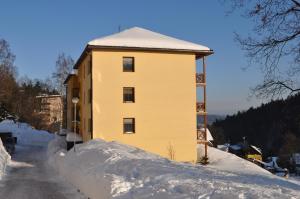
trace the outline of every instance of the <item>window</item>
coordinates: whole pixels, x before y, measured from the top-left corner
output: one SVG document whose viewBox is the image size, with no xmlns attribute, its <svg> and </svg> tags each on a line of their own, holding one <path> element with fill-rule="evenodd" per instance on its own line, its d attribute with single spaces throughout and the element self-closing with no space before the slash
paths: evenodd
<svg viewBox="0 0 300 199">
<path fill-rule="evenodd" d="M 79 88 L 73 88 L 73 96 L 71 97 L 78 97 L 79 99 Z"/>
<path fill-rule="evenodd" d="M 124 133 L 128 134 L 135 133 L 135 118 L 124 118 L 123 121 L 123 129 Z"/>
<path fill-rule="evenodd" d="M 123 72 L 134 72 L 134 58 L 132 57 L 123 57 Z"/>
<path fill-rule="evenodd" d="M 91 103 L 92 103 L 92 90 L 90 88 L 88 91 L 88 102 Z"/>
<path fill-rule="evenodd" d="M 126 103 L 131 103 L 135 102 L 135 98 L 134 89 L 133 87 L 124 87 L 123 90 L 123 102 Z"/>
</svg>

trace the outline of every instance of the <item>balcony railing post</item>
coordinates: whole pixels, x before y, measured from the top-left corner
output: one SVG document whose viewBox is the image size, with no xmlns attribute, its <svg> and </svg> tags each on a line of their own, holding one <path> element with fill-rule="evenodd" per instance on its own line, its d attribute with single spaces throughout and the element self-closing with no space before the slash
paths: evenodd
<svg viewBox="0 0 300 199">
<path fill-rule="evenodd" d="M 203 73 L 196 73 L 196 83 L 199 84 L 204 84 L 205 82 L 205 77 Z"/>
<path fill-rule="evenodd" d="M 197 102 L 196 106 L 197 104 L 196 108 L 197 107 L 196 111 L 197 109 L 197 112 L 205 112 L 205 103 L 201 102 Z"/>
<path fill-rule="evenodd" d="M 200 140 L 204 141 L 205 139 L 205 131 L 202 127 L 201 129 L 197 129 L 197 139 Z"/>
</svg>

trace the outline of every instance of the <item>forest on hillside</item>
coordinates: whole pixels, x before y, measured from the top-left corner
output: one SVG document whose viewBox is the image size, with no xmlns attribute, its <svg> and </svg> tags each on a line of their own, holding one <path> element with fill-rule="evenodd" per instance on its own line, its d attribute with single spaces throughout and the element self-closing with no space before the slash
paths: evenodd
<svg viewBox="0 0 300 199">
<path fill-rule="evenodd" d="M 233 144 L 243 141 L 243 137 L 245 137 L 248 143 L 259 147 L 262 149 L 264 157 L 273 156 L 279 156 L 286 160 L 292 153 L 300 152 L 300 93 L 297 94 L 286 99 L 276 100 L 260 106 L 256 108 L 251 108 L 246 111 L 235 114 L 227 117 L 223 120 L 218 120 L 213 123 L 210 128 L 215 140 L 215 144 L 223 144 L 226 142 Z"/>
</svg>

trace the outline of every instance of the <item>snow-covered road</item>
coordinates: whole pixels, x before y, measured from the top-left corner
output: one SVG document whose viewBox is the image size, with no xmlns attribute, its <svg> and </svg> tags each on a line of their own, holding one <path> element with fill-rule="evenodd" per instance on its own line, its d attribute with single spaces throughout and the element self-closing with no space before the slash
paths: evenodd
<svg viewBox="0 0 300 199">
<path fill-rule="evenodd" d="M 60 199 L 66 199 L 70 198 L 75 199 L 82 199 L 86 198 L 73 187 L 64 180 L 55 172 L 53 168 L 49 167 L 47 163 L 46 146 L 26 145 L 17 145 L 16 152 L 12 157 L 12 161 L 8 166 L 6 175 L 2 181 L 0 181 L 0 198 L 3 199 Z"/>
</svg>

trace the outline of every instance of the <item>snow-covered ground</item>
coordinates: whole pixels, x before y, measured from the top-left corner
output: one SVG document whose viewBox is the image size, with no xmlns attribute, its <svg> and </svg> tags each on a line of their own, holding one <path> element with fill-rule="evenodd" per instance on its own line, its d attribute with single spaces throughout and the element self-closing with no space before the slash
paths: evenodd
<svg viewBox="0 0 300 199">
<path fill-rule="evenodd" d="M 69 181 L 89 197 L 93 199 L 110 198 L 136 198 L 140 199 L 149 198 L 156 198 L 163 199 L 170 198 L 174 199 L 179 198 L 226 198 L 230 199 L 235 198 L 300 198 L 300 184 L 295 181 L 290 181 L 273 175 L 259 167 L 234 155 L 213 148 L 209 148 L 210 165 L 206 166 L 172 162 L 166 159 L 136 148 L 114 142 L 108 142 L 98 139 L 92 140 L 83 144 L 77 145 L 76 152 L 72 150 L 68 152 L 63 149 L 64 143 L 62 138 L 57 137 L 56 139 L 50 142 L 48 150 L 49 162 L 56 169 Z M 202 151 L 201 146 L 198 151 Z"/>
<path fill-rule="evenodd" d="M 0 132 L 12 132 L 14 136 L 18 138 L 18 144 L 26 145 L 27 144 L 39 146 L 44 146 L 48 144 L 48 142 L 54 138 L 54 135 L 49 133 L 46 131 L 42 131 L 34 129 L 29 125 L 25 123 L 15 123 L 11 120 L 5 120 L 0 123 Z"/>
<path fill-rule="evenodd" d="M 27 199 L 53 198 L 62 199 L 87 199 L 83 194 L 77 192 L 77 189 L 58 175 L 57 171 L 48 165 L 47 160 L 47 150 L 48 142 L 54 138 L 54 135 L 44 131 L 40 131 L 33 129 L 28 124 L 16 124 L 11 121 L 4 121 L 0 123 L 0 131 L 6 131 L 13 132 L 14 135 L 18 137 L 18 143 L 15 151 L 6 167 L 6 173 L 0 181 L 0 198 L 11 199 L 20 199 L 18 198 Z M 3 153 L 0 142 L 0 169 L 2 164 L 1 159 Z"/>
</svg>

